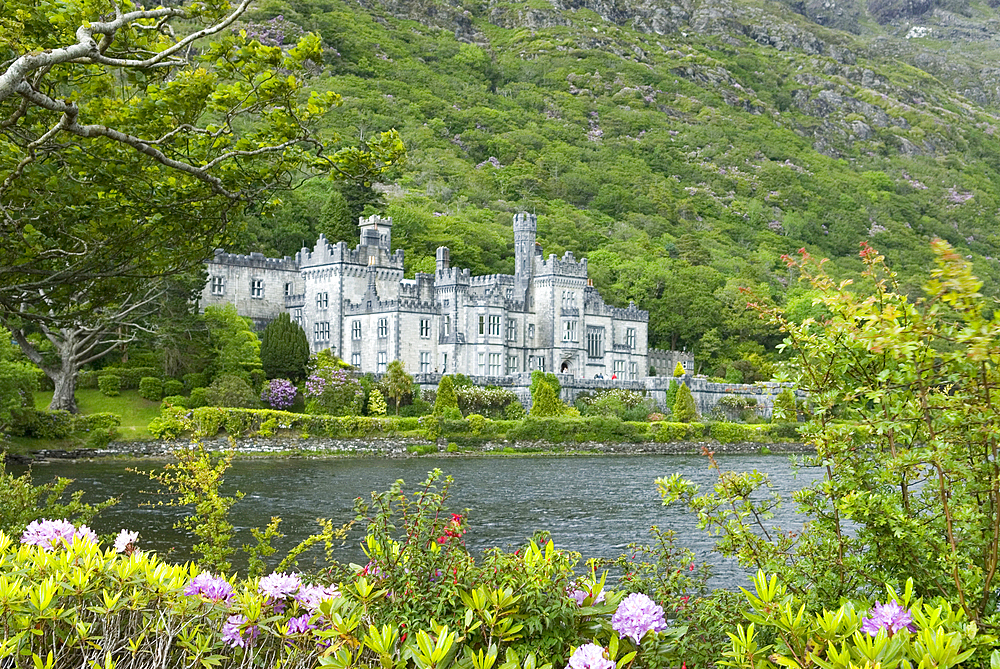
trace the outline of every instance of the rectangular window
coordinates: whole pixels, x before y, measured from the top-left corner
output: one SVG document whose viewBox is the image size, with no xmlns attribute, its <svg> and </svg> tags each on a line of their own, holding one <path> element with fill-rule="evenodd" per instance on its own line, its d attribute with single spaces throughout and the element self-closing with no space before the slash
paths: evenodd
<svg viewBox="0 0 1000 669">
<path fill-rule="evenodd" d="M 598 358 L 603 357 L 603 328 L 588 328 L 587 335 L 587 343 L 588 357 L 593 358 Z"/>
<path fill-rule="evenodd" d="M 292 293 L 292 284 L 288 282 L 287 281 L 284 285 L 284 294 L 286 297 L 291 295 Z"/>
<path fill-rule="evenodd" d="M 301 308 L 294 309 L 294 321 L 300 325 L 301 328 L 303 322 L 303 313 Z"/>
<path fill-rule="evenodd" d="M 330 322 L 322 322 L 322 336 L 323 340 L 330 340 Z"/>
<path fill-rule="evenodd" d="M 420 319 L 420 338 L 429 338 L 431 335 L 431 323 L 430 319 Z"/>
<path fill-rule="evenodd" d="M 356 368 L 361 368 L 361 361 L 362 357 L 360 352 L 354 352 L 351 356 L 351 365 Z"/>
<path fill-rule="evenodd" d="M 624 374 L 625 366 L 625 360 L 615 360 L 613 363 L 613 374 L 614 378 L 618 379 L 622 379 Z"/>
<path fill-rule="evenodd" d="M 527 335 L 529 339 L 534 339 L 535 333 L 535 325 L 533 324 L 529 324 L 528 327 L 528 331 Z"/>
<path fill-rule="evenodd" d="M 485 329 L 485 315 L 478 315 L 478 335 L 485 335 L 486 330 Z"/>
<path fill-rule="evenodd" d="M 567 342 L 577 342 L 577 320 L 565 320 L 562 341 Z"/>
<path fill-rule="evenodd" d="M 507 357 L 507 374 L 514 374 L 518 373 L 518 358 L 515 354 Z"/>
<path fill-rule="evenodd" d="M 629 371 L 628 376 L 629 380 L 633 381 L 637 380 L 637 362 L 629 362 Z"/>
<path fill-rule="evenodd" d="M 478 353 L 478 374 L 481 376 L 485 376 L 486 372 L 485 365 L 485 353 Z"/>
<path fill-rule="evenodd" d="M 442 334 L 446 337 L 450 336 L 451 324 L 451 316 L 446 314 L 443 318 L 442 329 Z"/>
<path fill-rule="evenodd" d="M 489 375 L 496 377 L 501 375 L 501 353 L 489 353 Z"/>
<path fill-rule="evenodd" d="M 498 315 L 490 315 L 489 318 L 489 335 L 494 336 L 501 336 L 502 316 Z"/>
<path fill-rule="evenodd" d="M 377 373 L 384 373 L 387 368 L 387 353 L 383 351 L 377 353 Z"/>
<path fill-rule="evenodd" d="M 388 320 L 385 318 L 379 318 L 378 321 L 377 330 L 377 334 L 379 338 L 388 338 Z"/>
<path fill-rule="evenodd" d="M 507 289 L 506 287 L 505 295 L 507 300 L 511 300 L 513 296 L 513 289 L 508 287 Z"/>
<path fill-rule="evenodd" d="M 250 289 L 251 297 L 257 299 L 261 299 L 263 296 L 263 292 L 264 288 L 262 279 L 252 279 Z"/>
<path fill-rule="evenodd" d="M 545 373 L 545 358 L 542 356 L 537 356 L 536 361 L 536 368 L 541 371 Z"/>
<path fill-rule="evenodd" d="M 420 352 L 420 373 L 427 374 L 431 372 L 431 352 Z"/>
<path fill-rule="evenodd" d="M 635 348 L 636 338 L 636 332 L 634 328 L 628 328 L 626 331 L 625 343 L 628 348 L 633 349 Z"/>
<path fill-rule="evenodd" d="M 517 342 L 517 321 L 514 319 L 507 319 L 507 333 L 506 337 L 507 341 L 512 342 Z"/>
<path fill-rule="evenodd" d="M 314 340 L 319 341 L 327 341 L 330 337 L 330 326 L 329 322 L 316 322 L 314 325 Z"/>
<path fill-rule="evenodd" d="M 444 374 L 448 372 L 448 353 L 441 353 L 441 373 Z"/>
<path fill-rule="evenodd" d="M 328 293 L 325 292 L 321 293 L 316 293 L 316 305 L 317 309 L 324 309 L 328 308 Z"/>
<path fill-rule="evenodd" d="M 212 295 L 223 295 L 224 293 L 225 281 L 224 277 L 218 276 L 213 276 L 211 279 L 211 291 Z"/>
<path fill-rule="evenodd" d="M 352 323 L 352 340 L 358 340 L 362 339 L 362 325 L 360 320 L 353 320 Z"/>
</svg>

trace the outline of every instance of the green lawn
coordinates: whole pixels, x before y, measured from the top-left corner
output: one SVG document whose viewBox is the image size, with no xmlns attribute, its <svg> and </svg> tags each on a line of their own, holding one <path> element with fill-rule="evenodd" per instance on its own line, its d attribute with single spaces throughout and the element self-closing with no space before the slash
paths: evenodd
<svg viewBox="0 0 1000 669">
<path fill-rule="evenodd" d="M 147 428 L 150 421 L 159 414 L 160 402 L 153 402 L 140 397 L 137 390 L 123 390 L 118 397 L 107 397 L 96 389 L 77 389 L 76 395 L 79 411 L 84 414 L 107 412 L 118 414 L 122 418 L 121 437 L 125 439 L 147 439 L 152 438 Z M 37 408 L 44 409 L 48 407 L 53 393 L 49 391 L 35 393 L 35 403 Z"/>
</svg>

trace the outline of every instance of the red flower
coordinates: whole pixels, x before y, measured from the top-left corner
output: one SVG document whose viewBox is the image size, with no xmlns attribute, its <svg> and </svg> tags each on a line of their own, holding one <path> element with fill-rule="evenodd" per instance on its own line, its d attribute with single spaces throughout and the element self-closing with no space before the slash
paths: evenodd
<svg viewBox="0 0 1000 669">
<path fill-rule="evenodd" d="M 447 536 L 442 536 L 437 538 L 437 542 L 440 544 L 445 544 L 448 540 Z"/>
</svg>

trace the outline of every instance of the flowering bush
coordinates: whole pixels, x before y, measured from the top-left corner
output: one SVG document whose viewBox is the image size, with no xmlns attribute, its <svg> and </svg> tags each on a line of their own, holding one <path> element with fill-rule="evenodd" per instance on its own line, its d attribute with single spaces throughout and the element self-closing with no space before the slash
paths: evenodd
<svg viewBox="0 0 1000 669">
<path fill-rule="evenodd" d="M 265 385 L 261 395 L 261 400 L 274 410 L 285 410 L 293 405 L 298 391 L 295 386 L 288 379 L 273 379 Z"/>
<path fill-rule="evenodd" d="M 325 414 L 338 416 L 351 415 L 359 415 L 363 406 L 364 398 L 364 391 L 358 380 L 351 376 L 347 370 L 324 367 L 319 369 L 307 378 L 304 393 L 307 399 L 307 412 L 313 414 Z"/>
</svg>

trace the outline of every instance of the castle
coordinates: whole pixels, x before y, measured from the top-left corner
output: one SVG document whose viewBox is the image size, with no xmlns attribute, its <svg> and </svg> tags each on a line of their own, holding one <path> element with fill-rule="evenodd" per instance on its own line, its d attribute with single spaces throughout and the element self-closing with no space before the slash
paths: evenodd
<svg viewBox="0 0 1000 669">
<path fill-rule="evenodd" d="M 305 330 L 313 352 L 328 348 L 363 372 L 384 372 L 389 361 L 402 360 L 408 372 L 419 374 L 462 373 L 486 381 L 519 375 L 536 369 L 568 375 L 577 379 L 608 379 L 637 382 L 646 378 L 650 363 L 647 342 L 648 313 L 635 307 L 619 308 L 607 305 L 587 277 L 587 259 L 576 260 L 572 252 L 544 257 L 536 240 L 537 216 L 521 212 L 514 216 L 515 270 L 513 275 L 470 276 L 470 270 L 450 267 L 448 247 L 438 247 L 434 274 L 417 272 L 414 279 L 404 279 L 403 250 L 391 250 L 392 219 L 375 216 L 360 220 L 360 244 L 351 250 L 344 241 L 331 246 L 321 234 L 313 250 L 304 247 L 292 258 L 270 259 L 261 254 L 235 255 L 218 250 L 207 263 L 208 279 L 199 305 L 233 303 L 240 315 L 251 318 L 260 327 L 286 310 Z"/>
</svg>

